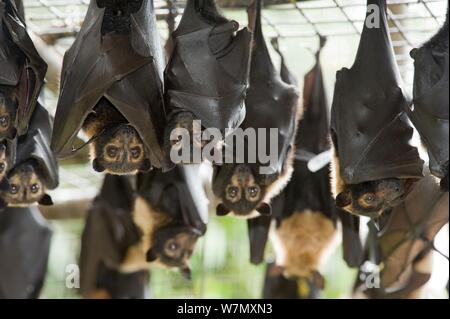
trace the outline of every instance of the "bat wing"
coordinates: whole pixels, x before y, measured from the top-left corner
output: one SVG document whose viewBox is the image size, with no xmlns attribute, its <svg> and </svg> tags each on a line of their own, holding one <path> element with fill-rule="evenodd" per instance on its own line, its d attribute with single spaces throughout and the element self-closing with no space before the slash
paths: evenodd
<svg viewBox="0 0 450 319">
<path fill-rule="evenodd" d="M 238 26 L 236 22 L 227 20 L 218 13 L 213 0 L 189 0 L 178 28 L 173 34 L 174 48 L 166 70 L 165 81 L 167 100 L 171 112 L 186 110 L 191 112 L 202 121 L 202 125 L 207 128 L 217 128 L 223 130 L 227 128 L 233 129 L 239 126 L 245 116 L 244 98 L 246 90 L 249 65 L 251 34 L 246 28 L 236 33 Z"/>
<path fill-rule="evenodd" d="M 248 233 L 250 244 L 250 259 L 251 263 L 256 265 L 261 264 L 264 260 L 265 247 L 267 242 L 272 218 L 269 216 L 261 216 L 256 218 L 250 219 L 247 221 L 248 225 Z"/>
<path fill-rule="evenodd" d="M 402 90 L 399 70 L 395 60 L 386 17 L 386 0 L 369 0 L 368 5 L 377 5 L 380 9 L 380 27 L 371 28 L 365 22 L 356 58 L 352 68 L 338 71 L 332 109 L 331 127 L 336 141 L 342 178 L 348 184 L 356 184 L 367 181 L 394 177 L 401 178 L 422 178 L 423 161 L 419 157 L 417 149 L 410 144 L 413 132 L 405 113 L 410 103 L 409 99 Z M 370 19 L 371 10 L 368 10 L 368 22 Z"/>
<path fill-rule="evenodd" d="M 81 292 L 83 296 L 89 296 L 92 292 L 98 288 L 98 283 L 101 282 L 102 267 L 113 268 L 121 262 L 128 247 L 139 241 L 139 233 L 134 224 L 132 218 L 133 193 L 130 181 L 127 177 L 107 175 L 104 182 L 102 189 L 89 211 L 82 237 L 80 258 L 81 284 Z"/>
<path fill-rule="evenodd" d="M 355 268 L 360 266 L 363 260 L 364 255 L 364 251 L 359 233 L 359 229 L 360 221 L 358 216 L 353 216 L 342 210 L 338 208 L 339 212 L 339 216 L 342 224 L 343 248 L 343 257 L 348 266 Z"/>
<path fill-rule="evenodd" d="M 97 286 L 99 289 L 103 289 L 107 291 L 112 299 L 148 299 L 150 295 L 149 286 L 150 275 L 149 271 L 141 271 L 133 273 L 122 273 L 112 268 L 107 267 L 106 265 L 102 263 L 99 268 L 97 282 Z"/>
<path fill-rule="evenodd" d="M 297 88 L 283 81 L 273 65 L 264 37 L 261 24 L 261 3 L 257 0 L 256 13 L 249 12 L 249 21 L 253 20 L 252 14 L 255 14 L 254 41 L 254 47 L 252 54 L 250 73 L 250 86 L 247 93 L 246 103 L 247 113 L 246 117 L 241 127 L 244 129 L 251 128 L 278 128 L 278 153 L 279 157 L 277 163 L 269 169 L 274 173 L 279 173 L 282 169 L 287 155 L 293 144 L 296 126 L 299 95 Z M 270 138 L 267 138 L 266 150 L 269 149 L 270 142 Z"/>
<path fill-rule="evenodd" d="M 52 121 L 48 112 L 38 103 L 31 120 L 29 129 L 27 134 L 19 138 L 16 162 L 20 163 L 29 159 L 35 159 L 43 172 L 46 185 L 49 189 L 55 189 L 59 183 L 59 172 L 57 159 L 50 148 L 50 143 L 52 128 Z"/>
<path fill-rule="evenodd" d="M 265 299 L 299 299 L 298 290 L 298 286 L 296 280 L 291 280 L 287 279 L 283 276 L 282 269 L 278 268 L 275 264 L 269 263 L 267 266 L 264 284 L 263 297 Z"/>
<path fill-rule="evenodd" d="M 140 174 L 138 180 L 138 191 L 139 195 L 145 198 L 151 205 L 168 214 L 175 220 L 186 226 L 191 227 L 203 235 L 206 231 L 206 219 L 208 208 L 208 201 L 203 189 L 200 185 L 198 174 L 191 172 L 186 172 L 186 168 L 177 166 L 176 168 L 168 172 L 164 172 L 157 170 L 147 173 Z M 176 190 L 176 193 L 168 194 L 167 189 L 173 186 Z M 166 205 L 163 207 L 157 207 L 160 205 Z"/>
<path fill-rule="evenodd" d="M 47 69 L 47 65 L 38 53 L 27 31 L 24 19 L 19 13 L 14 1 L 8 0 L 0 4 L 0 14 L 2 23 L 9 36 L 10 41 L 5 41 L 5 35 L 0 35 L 0 66 L 2 70 L 2 75 L 0 75 L 0 85 L 3 84 L 15 86 L 19 84 L 19 96 L 18 117 L 20 120 L 17 127 L 19 136 L 25 134 L 28 128 L 28 124 L 35 108 L 41 90 L 44 83 L 44 79 Z M 3 46 L 11 46 L 11 44 L 16 48 L 7 48 Z M 17 56 L 21 54 L 24 58 Z M 21 65 L 16 65 L 20 61 Z M 3 70 L 7 71 L 4 74 Z"/>
<path fill-rule="evenodd" d="M 52 231 L 47 223 L 40 214 L 39 210 L 35 207 L 21 208 L 13 208 L 7 207 L 0 215 L 0 298 L 13 299 L 19 299 L 38 298 L 41 289 L 43 285 L 47 269 L 47 263 L 49 254 Z"/>
<path fill-rule="evenodd" d="M 448 12 L 447 19 L 444 26 L 430 41 L 420 48 L 412 51 L 411 54 L 414 59 L 415 70 L 414 87 L 414 108 L 408 109 L 410 118 L 414 125 L 420 133 L 422 139 L 427 147 L 430 159 L 430 168 L 433 174 L 441 178 L 447 173 L 449 156 L 448 144 L 449 128 L 449 45 Z"/>
<path fill-rule="evenodd" d="M 413 262 L 421 252 L 432 247 L 432 243 L 434 238 L 439 231 L 449 220 L 449 194 L 441 192 L 433 177 L 428 176 L 419 181 L 418 183 L 403 203 L 394 209 L 388 222 L 378 237 L 381 261 L 385 264 L 381 276 L 381 283 L 383 287 L 388 287 L 397 281 L 400 274 L 404 272 Z"/>
<path fill-rule="evenodd" d="M 65 55 L 63 64 L 61 92 L 55 117 L 55 123 L 52 141 L 52 148 L 61 158 L 72 154 L 75 139 L 87 116 L 102 97 L 106 97 L 140 134 L 149 151 L 153 166 L 161 167 L 162 153 L 159 142 L 164 124 L 164 110 L 162 94 L 162 65 L 164 61 L 161 48 L 157 45 L 159 36 L 157 32 L 152 2 L 144 1 L 141 8 L 136 14 L 132 14 L 132 30 L 129 36 L 121 36 L 109 34 L 102 36 L 101 32 L 104 10 L 97 7 L 96 2 L 92 1 L 81 30 L 72 46 Z"/>
<path fill-rule="evenodd" d="M 328 104 L 324 87 L 322 70 L 319 59 L 319 54 L 318 52 L 316 63 L 310 71 L 304 76 L 303 99 L 303 115 L 298 125 L 296 140 L 296 150 L 305 150 L 314 154 L 319 154 L 329 149 L 329 127 Z"/>
</svg>

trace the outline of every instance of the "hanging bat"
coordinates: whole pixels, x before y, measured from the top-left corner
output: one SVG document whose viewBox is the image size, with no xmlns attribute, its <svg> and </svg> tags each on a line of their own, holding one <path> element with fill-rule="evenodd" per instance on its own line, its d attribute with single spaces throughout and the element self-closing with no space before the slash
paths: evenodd
<svg viewBox="0 0 450 319">
<path fill-rule="evenodd" d="M 373 12 L 368 10 L 355 62 L 350 69 L 345 68 L 337 72 L 337 76 L 332 106 L 331 123 L 331 135 L 334 147 L 333 172 L 333 185 L 337 206 L 353 214 L 375 217 L 379 216 L 382 212 L 399 204 L 411 190 L 414 183 L 422 177 L 423 162 L 420 158 L 417 149 L 410 144 L 413 132 L 406 115 L 410 102 L 401 87 L 401 78 L 395 59 L 387 23 L 385 0 L 367 0 L 368 8 L 375 4 L 380 9 Z M 371 26 L 372 21 L 379 21 L 380 25 L 375 27 Z"/>
<path fill-rule="evenodd" d="M 34 299 L 38 298 L 46 276 L 52 231 L 47 222 L 45 221 L 37 207 L 17 208 L 9 207 L 0 213 L 0 299 Z"/>
<path fill-rule="evenodd" d="M 205 216 L 207 216 L 208 202 L 202 188 L 198 182 L 198 167 L 193 166 L 189 168 L 178 167 L 167 173 L 155 170 L 155 171 L 139 175 L 137 183 L 137 196 L 133 212 L 133 219 L 141 234 L 139 243 L 129 248 L 120 268 L 124 272 L 136 271 L 148 268 L 148 263 L 171 269 L 179 269 L 186 279 L 190 279 L 191 272 L 188 264 L 198 239 L 206 232 Z"/>
<path fill-rule="evenodd" d="M 411 51 L 411 55 L 414 60 L 415 72 L 413 93 L 414 99 L 414 107 L 408 109 L 409 116 L 414 125 L 419 132 L 424 143 L 428 150 L 430 170 L 433 174 L 441 179 L 441 185 L 443 190 L 448 191 L 449 187 L 448 180 L 449 160 L 448 141 L 449 131 L 449 94 L 448 90 L 449 82 L 449 14 L 447 9 L 446 21 L 440 30 L 428 41 L 419 48 Z"/>
<path fill-rule="evenodd" d="M 384 217 L 379 232 L 372 227 L 370 231 L 374 235 L 369 235 L 367 249 L 374 250 L 367 253 L 368 257 L 373 256 L 371 261 L 382 266 L 379 276 L 380 288 L 368 289 L 360 283 L 358 288 L 371 298 L 405 298 L 420 297 L 420 290 L 427 283 L 431 276 L 430 253 L 434 248 L 434 239 L 437 234 L 449 221 L 449 194 L 441 192 L 434 176 L 428 175 L 418 182 L 416 186 L 402 203 L 395 208 Z"/>
<path fill-rule="evenodd" d="M 261 24 L 261 3 L 257 0 L 255 8 L 249 8 L 249 21 L 254 21 L 254 42 L 251 62 L 250 77 L 250 85 L 246 99 L 246 117 L 241 126 L 242 130 L 251 129 L 256 129 L 256 141 L 260 138 L 260 129 L 268 133 L 271 128 L 277 128 L 278 142 L 277 153 L 278 157 L 275 163 L 270 163 L 267 174 L 261 174 L 261 167 L 266 166 L 257 159 L 255 164 L 245 159 L 239 163 L 240 154 L 234 154 L 234 164 L 225 163 L 221 167 L 216 167 L 213 180 L 213 190 L 216 197 L 221 203 L 217 206 L 217 215 L 222 216 L 232 213 L 237 216 L 250 218 L 257 216 L 257 212 L 261 215 L 270 215 L 270 200 L 284 188 L 292 173 L 293 150 L 298 111 L 298 103 L 299 97 L 297 88 L 286 79 L 282 79 L 276 70 L 272 62 L 263 36 Z M 267 138 L 266 150 L 270 148 L 270 138 Z M 249 149 L 249 141 L 245 140 L 245 150 Z M 256 155 L 259 147 L 255 147 Z"/>
<path fill-rule="evenodd" d="M 0 1 L 0 112 L 0 139 L 5 137 L 14 138 L 16 134 L 23 135 L 27 132 L 29 123 L 37 103 L 37 100 L 42 87 L 47 69 L 47 65 L 39 55 L 27 31 L 23 15 L 16 5 L 16 1 L 10 0 Z"/>
<path fill-rule="evenodd" d="M 118 268 L 126 254 L 128 247 L 138 243 L 140 238 L 140 232 L 133 222 L 132 213 L 135 197 L 133 181 L 130 177 L 124 176 L 106 175 L 100 192 L 89 209 L 84 230 L 82 236 L 80 258 L 80 293 L 84 298 L 93 299 L 142 299 L 148 297 L 148 282 L 149 276 L 148 269 L 132 273 L 123 273 Z"/>
<path fill-rule="evenodd" d="M 46 192 L 54 189 L 59 185 L 58 164 L 56 159 L 50 148 L 50 138 L 52 130 L 52 122 L 48 113 L 42 106 L 38 104 L 33 115 L 30 122 L 29 129 L 27 134 L 19 138 L 17 148 L 16 163 L 7 174 L 9 186 L 5 189 L 0 190 L 0 207 L 9 205 L 14 206 L 30 205 L 34 203 L 38 203 L 42 205 L 53 205 L 51 197 Z"/>
<path fill-rule="evenodd" d="M 201 137 L 203 130 L 209 128 L 219 129 L 224 135 L 226 129 L 232 130 L 237 128 L 242 122 L 245 116 L 245 107 L 244 103 L 247 87 L 250 53 L 251 34 L 246 28 L 238 32 L 239 26 L 237 22 L 228 20 L 219 13 L 214 0 L 188 0 L 180 24 L 171 37 L 173 41 L 173 51 L 165 72 L 165 92 L 168 120 L 164 138 L 164 148 L 168 157 L 172 150 L 179 151 L 185 148 L 182 140 L 171 138 L 172 133 L 177 133 L 174 129 L 185 129 L 189 133 L 190 141 L 189 146 L 191 150 L 197 149 L 201 151 L 206 142 Z M 202 124 L 197 126 L 193 124 L 193 120 L 200 120 Z"/>
<path fill-rule="evenodd" d="M 55 117 L 54 133 L 52 139 L 52 148 L 59 157 L 63 158 L 72 155 L 81 148 L 74 145 L 80 129 L 88 136 L 93 162 L 93 168 L 97 171 L 112 174 L 127 175 L 163 166 L 163 154 L 160 146 L 165 124 L 165 114 L 162 87 L 163 70 L 165 62 L 156 25 L 153 0 L 114 1 L 110 0 L 91 0 L 85 20 L 72 47 L 66 52 L 63 65 L 60 96 Z"/>
<path fill-rule="evenodd" d="M 325 259 L 333 245 L 337 232 L 337 213 L 332 196 L 329 180 L 329 162 L 325 161 L 317 171 L 310 170 L 310 162 L 315 160 L 330 149 L 329 138 L 328 108 L 319 58 L 321 49 L 325 43 L 325 38 L 320 38 L 320 47 L 316 55 L 316 63 L 310 71 L 304 76 L 303 103 L 304 111 L 303 116 L 299 122 L 295 140 L 295 154 L 292 178 L 280 195 L 274 199 L 272 207 L 274 224 L 271 228 L 270 236 L 275 255 L 277 273 L 267 279 L 275 283 L 290 285 L 295 288 L 296 298 L 318 298 L 320 290 L 324 288 L 324 279 L 319 271 L 319 267 Z M 284 78 L 289 76 L 283 64 L 281 69 L 285 72 Z M 256 240 L 254 246 L 261 245 Z M 276 44 L 275 49 L 281 54 Z M 266 232 L 270 232 L 268 226 Z"/>
</svg>

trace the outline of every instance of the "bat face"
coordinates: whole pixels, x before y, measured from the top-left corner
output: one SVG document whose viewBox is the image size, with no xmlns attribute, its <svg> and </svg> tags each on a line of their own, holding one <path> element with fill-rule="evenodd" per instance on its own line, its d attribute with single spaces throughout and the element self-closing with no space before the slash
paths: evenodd
<svg viewBox="0 0 450 319">
<path fill-rule="evenodd" d="M 44 205 L 51 205 L 51 198 L 45 193 L 47 188 L 39 173 L 36 162 L 32 160 L 20 164 L 12 170 L 8 176 L 9 184 L 9 190 L 1 191 L 0 194 L 1 199 L 6 203 L 13 206 L 20 206 L 24 205 L 26 206 L 37 202 Z"/>
<path fill-rule="evenodd" d="M 190 162 L 182 164 L 189 164 L 193 162 L 193 150 L 196 149 L 201 151 L 207 141 L 202 141 L 201 134 L 202 136 L 202 129 L 200 125 L 194 124 L 194 115 L 190 112 L 179 112 L 173 116 L 169 122 L 165 131 L 164 145 L 164 149 L 166 154 L 170 155 L 171 151 L 181 151 L 183 148 L 189 146 L 184 144 L 181 137 L 177 137 L 179 138 L 171 141 L 171 134 L 179 129 L 188 131 L 189 136 L 189 144 Z"/>
<path fill-rule="evenodd" d="M 353 214 L 374 218 L 378 217 L 386 210 L 395 207 L 404 199 L 411 189 L 414 182 L 410 180 L 391 178 L 393 179 L 386 179 L 367 182 L 355 185 L 347 185 L 342 193 L 338 194 L 336 198 L 336 205 L 339 207 L 344 209 Z"/>
<path fill-rule="evenodd" d="M 8 162 L 6 154 L 6 147 L 4 144 L 0 143 L 0 181 L 2 181 L 6 175 L 6 173 L 8 169 Z"/>
<path fill-rule="evenodd" d="M 0 139 L 5 138 L 14 139 L 17 133 L 16 129 L 14 125 L 16 119 L 17 109 L 17 103 L 13 97 L 7 95 L 0 91 Z"/>
<path fill-rule="evenodd" d="M 150 161 L 147 157 L 147 151 L 137 131 L 131 125 L 122 125 L 119 129 L 111 132 L 106 132 L 100 135 L 98 139 L 92 144 L 93 154 L 93 168 L 97 171 L 117 175 L 126 175 L 135 174 L 141 171 L 146 171 L 150 169 L 151 165 Z"/>
<path fill-rule="evenodd" d="M 189 260 L 191 257 L 200 234 L 194 230 L 188 227 L 177 227 L 169 226 L 159 230 L 155 234 L 153 247 L 147 252 L 147 262 L 157 262 L 169 268 L 179 268 L 186 279 L 190 279 L 190 270 L 188 264 Z"/>
<path fill-rule="evenodd" d="M 218 215 L 226 215 L 231 212 L 238 216 L 249 217 L 255 210 L 259 211 L 267 192 L 268 186 L 273 181 L 274 177 L 256 174 L 248 165 L 241 164 L 230 170 L 228 175 L 215 178 L 213 189 L 216 196 L 222 200 L 222 211 L 218 211 Z"/>
</svg>

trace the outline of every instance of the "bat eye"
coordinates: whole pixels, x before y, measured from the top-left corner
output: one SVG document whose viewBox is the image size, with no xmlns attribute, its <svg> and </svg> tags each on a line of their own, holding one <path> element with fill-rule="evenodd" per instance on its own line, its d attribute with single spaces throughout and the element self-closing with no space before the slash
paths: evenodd
<svg viewBox="0 0 450 319">
<path fill-rule="evenodd" d="M 0 119 L 0 127 L 5 128 L 7 128 L 9 125 L 9 116 L 5 115 L 6 116 L 1 116 Z"/>
<path fill-rule="evenodd" d="M 117 147 L 113 146 L 108 146 L 106 150 L 108 156 L 113 158 L 116 157 L 119 151 L 119 149 Z"/>
<path fill-rule="evenodd" d="M 230 198 L 236 198 L 238 194 L 239 190 L 237 187 L 233 186 L 232 186 L 228 188 L 228 194 Z"/>
<path fill-rule="evenodd" d="M 31 192 L 35 194 L 39 191 L 40 187 L 39 184 L 35 183 L 36 184 L 32 184 L 30 188 Z"/>
<path fill-rule="evenodd" d="M 3 173 L 5 171 L 6 165 L 5 163 L 0 163 L 0 173 Z"/>
<path fill-rule="evenodd" d="M 137 159 L 141 156 L 142 150 L 141 152 L 141 148 L 137 147 L 131 149 L 131 155 L 133 159 Z"/>
<path fill-rule="evenodd" d="M 172 242 L 168 244 L 168 249 L 173 252 L 174 250 L 175 252 L 178 248 L 178 244 L 174 242 Z"/>
<path fill-rule="evenodd" d="M 254 186 L 248 188 L 248 193 L 251 198 L 255 198 L 259 195 L 259 191 L 258 187 Z"/>
<path fill-rule="evenodd" d="M 11 184 L 10 187 L 10 193 L 13 194 L 17 194 L 20 188 L 19 186 L 15 184 Z"/>
<path fill-rule="evenodd" d="M 376 196 L 374 195 L 376 194 L 370 193 L 363 195 L 363 200 L 368 204 L 372 204 L 375 200 Z"/>
</svg>

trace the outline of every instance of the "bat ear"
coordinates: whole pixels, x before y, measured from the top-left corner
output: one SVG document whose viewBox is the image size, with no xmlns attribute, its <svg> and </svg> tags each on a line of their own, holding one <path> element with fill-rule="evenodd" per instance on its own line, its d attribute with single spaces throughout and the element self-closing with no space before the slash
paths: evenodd
<svg viewBox="0 0 450 319">
<path fill-rule="evenodd" d="M 219 204 L 216 209 L 216 215 L 220 217 L 227 216 L 230 212 L 231 211 L 224 206 L 226 205 L 220 204 Z"/>
<path fill-rule="evenodd" d="M 141 172 L 147 172 L 151 170 L 152 168 L 151 163 L 149 159 L 145 159 L 142 164 L 142 165 L 140 169 Z"/>
<path fill-rule="evenodd" d="M 336 200 L 336 206 L 340 208 L 343 208 L 351 204 L 351 201 L 350 192 L 346 191 L 343 192 L 337 195 Z"/>
<path fill-rule="evenodd" d="M 94 159 L 92 163 L 93 169 L 97 172 L 101 173 L 105 171 L 105 169 L 100 163 L 98 159 L 96 159 L 98 158 Z"/>
<path fill-rule="evenodd" d="M 261 216 L 271 216 L 272 214 L 272 212 L 271 205 L 266 203 L 262 203 L 257 209 L 257 210 Z"/>
<path fill-rule="evenodd" d="M 40 200 L 38 203 L 43 206 L 52 206 L 54 204 L 52 199 L 50 195 L 46 194 L 44 194 L 44 195 Z"/>
<path fill-rule="evenodd" d="M 155 250 L 151 249 L 147 252 L 146 257 L 147 262 L 151 263 L 152 262 L 156 261 L 158 257 L 157 258 L 157 254 L 153 251 Z"/>
<path fill-rule="evenodd" d="M 189 281 L 192 280 L 192 273 L 190 267 L 186 265 L 187 266 L 183 266 L 180 270 L 183 277 L 185 279 Z"/>
</svg>

